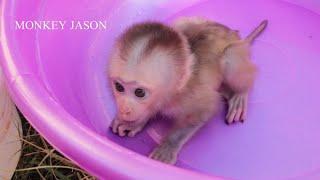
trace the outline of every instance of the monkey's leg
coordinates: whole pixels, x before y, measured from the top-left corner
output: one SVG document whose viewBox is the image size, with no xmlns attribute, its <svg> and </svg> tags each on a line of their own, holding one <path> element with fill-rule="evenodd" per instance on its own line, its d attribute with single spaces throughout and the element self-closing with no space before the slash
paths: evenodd
<svg viewBox="0 0 320 180">
<path fill-rule="evenodd" d="M 249 91 L 253 85 L 254 80 L 256 72 L 256 68 L 254 64 L 250 61 L 249 48 L 248 44 L 244 43 L 236 43 L 226 48 L 222 57 L 222 65 L 224 81 L 225 88 L 223 93 L 228 101 L 228 112 L 226 116 L 226 123 L 228 124 L 239 121 L 243 122 L 246 118 L 247 111 L 248 95 Z"/>
<path fill-rule="evenodd" d="M 178 154 L 184 144 L 201 128 L 204 123 L 201 122 L 196 125 L 187 125 L 183 127 L 175 128 L 162 142 L 159 146 L 155 148 L 149 156 L 150 158 L 166 163 L 170 164 L 174 164 L 176 163 Z"/>
<path fill-rule="evenodd" d="M 225 49 L 221 60 L 221 65 L 223 72 L 223 83 L 234 92 L 238 93 L 248 92 L 251 88 L 253 85 L 256 73 L 256 66 L 251 62 L 250 57 L 249 46 L 245 43 L 234 43 Z"/>
</svg>

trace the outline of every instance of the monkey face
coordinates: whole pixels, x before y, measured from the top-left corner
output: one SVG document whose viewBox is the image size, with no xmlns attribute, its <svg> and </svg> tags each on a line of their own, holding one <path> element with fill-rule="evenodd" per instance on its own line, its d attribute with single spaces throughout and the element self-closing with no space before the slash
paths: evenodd
<svg viewBox="0 0 320 180">
<path fill-rule="evenodd" d="M 150 89 L 144 86 L 143 86 L 136 82 L 126 82 L 119 78 L 112 81 L 113 91 L 113 92 L 116 102 L 118 111 L 117 115 L 121 120 L 131 122 L 135 122 L 143 120 L 148 117 L 148 116 L 152 111 L 153 101 L 153 97 Z"/>
<path fill-rule="evenodd" d="M 116 102 L 118 111 L 117 118 L 126 121 L 139 121 L 148 118 L 161 109 L 170 97 L 178 91 L 187 81 L 191 71 L 191 59 L 189 56 L 189 50 L 183 42 L 185 42 L 180 35 L 171 28 L 161 25 L 151 23 L 151 26 L 147 25 L 141 28 L 139 25 L 128 30 L 118 39 L 110 55 L 108 67 L 108 75 Z M 140 32 L 140 27 L 142 31 Z"/>
</svg>

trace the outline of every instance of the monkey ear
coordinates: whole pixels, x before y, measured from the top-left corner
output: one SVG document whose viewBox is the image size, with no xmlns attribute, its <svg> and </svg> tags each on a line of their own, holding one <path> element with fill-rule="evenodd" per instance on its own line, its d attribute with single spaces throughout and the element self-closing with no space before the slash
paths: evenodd
<svg viewBox="0 0 320 180">
<path fill-rule="evenodd" d="M 180 72 L 177 77 L 179 77 L 178 82 L 177 90 L 180 91 L 184 88 L 190 79 L 191 76 L 193 72 L 194 60 L 194 56 L 192 53 L 186 60 L 186 61 L 183 65 Z"/>
</svg>

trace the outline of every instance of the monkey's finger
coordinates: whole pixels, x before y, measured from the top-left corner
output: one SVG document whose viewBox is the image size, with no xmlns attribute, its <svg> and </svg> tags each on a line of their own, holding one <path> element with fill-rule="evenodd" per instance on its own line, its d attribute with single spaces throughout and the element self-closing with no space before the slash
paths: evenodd
<svg viewBox="0 0 320 180">
<path fill-rule="evenodd" d="M 119 136 L 123 137 L 124 135 L 125 137 L 126 133 L 127 127 L 124 125 L 120 125 L 118 128 L 118 132 Z"/>
<path fill-rule="evenodd" d="M 112 124 L 112 129 L 113 133 L 117 133 L 118 132 L 118 128 L 119 124 L 118 120 L 114 120 Z"/>
<path fill-rule="evenodd" d="M 137 132 L 132 130 L 130 132 L 129 130 L 128 137 L 134 137 L 135 136 Z"/>
</svg>

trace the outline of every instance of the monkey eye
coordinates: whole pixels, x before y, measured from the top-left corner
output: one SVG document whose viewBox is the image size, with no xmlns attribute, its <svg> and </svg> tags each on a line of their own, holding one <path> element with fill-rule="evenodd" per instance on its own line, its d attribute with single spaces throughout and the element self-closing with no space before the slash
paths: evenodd
<svg viewBox="0 0 320 180">
<path fill-rule="evenodd" d="M 145 97 L 145 93 L 146 94 L 144 89 L 138 88 L 134 90 L 136 91 L 134 93 L 136 94 L 134 95 L 138 97 L 141 98 Z"/>
<path fill-rule="evenodd" d="M 115 82 L 115 89 L 119 92 L 124 92 L 125 90 L 123 86 L 118 82 Z"/>
</svg>

